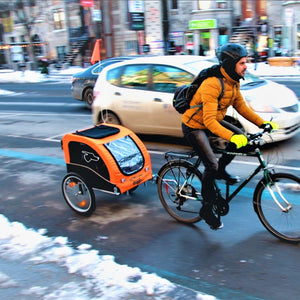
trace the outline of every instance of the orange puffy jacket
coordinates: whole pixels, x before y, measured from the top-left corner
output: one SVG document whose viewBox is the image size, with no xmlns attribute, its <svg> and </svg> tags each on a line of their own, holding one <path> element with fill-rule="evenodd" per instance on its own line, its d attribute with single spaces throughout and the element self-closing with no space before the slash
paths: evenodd
<svg viewBox="0 0 300 300">
<path fill-rule="evenodd" d="M 201 85 L 195 94 L 189 106 L 194 106 L 203 103 L 203 108 L 199 109 L 198 107 L 189 109 L 182 115 L 182 122 L 189 127 L 197 129 L 208 129 L 214 134 L 224 139 L 229 141 L 234 133 L 221 125 L 220 123 L 225 117 L 228 107 L 232 105 L 243 117 L 258 126 L 263 124 L 264 120 L 248 107 L 240 91 L 240 83 L 232 79 L 221 66 L 221 71 L 224 77 L 223 79 L 225 84 L 224 94 L 219 103 L 218 102 L 218 98 L 222 90 L 219 80 L 215 77 L 210 77 L 203 81 Z"/>
</svg>

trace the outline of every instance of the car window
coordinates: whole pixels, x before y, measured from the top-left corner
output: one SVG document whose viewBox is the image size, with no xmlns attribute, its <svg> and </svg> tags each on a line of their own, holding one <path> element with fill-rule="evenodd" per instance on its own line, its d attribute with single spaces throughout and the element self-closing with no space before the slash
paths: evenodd
<svg viewBox="0 0 300 300">
<path fill-rule="evenodd" d="M 105 67 L 115 63 L 121 62 L 123 60 L 109 60 L 105 61 L 102 61 L 94 68 L 92 72 L 94 75 L 98 75 Z"/>
<path fill-rule="evenodd" d="M 102 64 L 98 64 L 92 71 L 92 74 L 97 75 L 101 72 L 103 68 Z"/>
<path fill-rule="evenodd" d="M 149 66 L 147 65 L 129 65 L 124 68 L 124 69 L 121 75 L 121 85 L 128 88 L 143 89 L 147 89 L 148 87 L 148 82 Z"/>
<path fill-rule="evenodd" d="M 118 86 L 119 86 L 119 76 L 121 69 L 122 68 L 118 67 L 112 69 L 107 72 L 106 77 L 107 82 L 108 82 L 113 85 Z"/>
<path fill-rule="evenodd" d="M 242 91 L 243 90 L 250 89 L 254 87 L 260 86 L 266 84 L 267 84 L 266 80 L 265 80 L 254 75 L 248 72 L 246 72 L 243 80 L 240 81 Z"/>
<path fill-rule="evenodd" d="M 155 65 L 153 68 L 153 80 L 152 78 L 153 84 L 153 88 L 155 91 L 164 92 L 174 93 L 174 92 L 177 87 L 182 85 L 191 83 L 194 77 L 195 76 L 181 69 L 175 67 L 160 65 Z"/>
</svg>

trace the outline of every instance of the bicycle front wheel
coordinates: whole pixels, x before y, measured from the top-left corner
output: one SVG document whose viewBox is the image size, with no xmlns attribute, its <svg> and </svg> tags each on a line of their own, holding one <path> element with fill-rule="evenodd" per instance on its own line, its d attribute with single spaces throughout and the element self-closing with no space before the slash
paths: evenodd
<svg viewBox="0 0 300 300">
<path fill-rule="evenodd" d="M 198 222 L 201 218 L 199 212 L 202 205 L 201 189 L 202 185 L 201 181 L 202 175 L 200 171 L 188 162 L 179 160 L 177 161 L 170 161 L 162 167 L 158 173 L 157 182 L 158 193 L 163 206 L 168 213 L 179 222 L 190 223 Z"/>
<path fill-rule="evenodd" d="M 254 207 L 260 220 L 266 229 L 272 234 L 278 238 L 287 242 L 298 243 L 300 242 L 300 178 L 291 174 L 279 173 L 271 174 L 269 183 L 267 184 L 262 180 L 257 186 L 254 195 Z"/>
</svg>

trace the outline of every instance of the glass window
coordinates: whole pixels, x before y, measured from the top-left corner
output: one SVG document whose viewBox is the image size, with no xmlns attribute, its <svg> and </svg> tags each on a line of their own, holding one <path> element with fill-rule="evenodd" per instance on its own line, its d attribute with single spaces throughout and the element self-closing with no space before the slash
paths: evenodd
<svg viewBox="0 0 300 300">
<path fill-rule="evenodd" d="M 172 4 L 171 9 L 178 9 L 178 0 L 172 0 L 171 6 Z"/>
<path fill-rule="evenodd" d="M 54 9 L 53 12 L 54 28 L 55 30 L 64 29 L 65 27 L 65 14 L 62 8 L 57 8 L 59 9 Z"/>
<path fill-rule="evenodd" d="M 274 46 L 280 47 L 282 42 L 282 26 L 274 26 L 274 42 L 277 44 Z"/>
<path fill-rule="evenodd" d="M 129 41 L 125 41 L 126 53 L 128 55 L 133 55 L 137 53 L 138 53 L 138 49 L 139 45 L 138 46 L 138 41 L 134 40 L 127 40 Z"/>
<path fill-rule="evenodd" d="M 194 77 L 193 75 L 182 70 L 178 68 L 167 66 L 161 65 L 157 65 L 153 67 L 153 89 L 156 91 L 173 93 L 177 87 L 182 85 L 191 83 Z"/>
<path fill-rule="evenodd" d="M 227 9 L 228 8 L 227 5 L 227 1 L 225 0 L 217 0 L 217 8 L 220 9 Z"/>
<path fill-rule="evenodd" d="M 211 0 L 198 0 L 198 9 L 203 10 L 207 10 L 211 8 Z"/>
<path fill-rule="evenodd" d="M 111 84 L 117 86 L 119 86 L 119 76 L 121 68 L 119 67 L 117 68 L 115 68 L 108 71 L 106 76 L 106 80 Z"/>
<path fill-rule="evenodd" d="M 300 47 L 300 24 L 297 24 L 297 48 L 299 51 Z"/>
<path fill-rule="evenodd" d="M 110 65 L 114 63 L 120 62 L 123 60 L 115 60 L 111 61 L 103 61 L 99 63 L 98 64 L 97 66 L 93 68 L 92 73 L 92 74 L 96 75 L 100 75 L 99 74 L 105 67 Z"/>
<path fill-rule="evenodd" d="M 108 143 L 104 144 L 106 148 L 110 151 L 112 155 L 119 167 L 122 173 L 126 175 L 130 175 L 135 173 L 142 169 L 144 165 L 144 158 L 140 150 L 130 136 L 126 136 Z"/>
<path fill-rule="evenodd" d="M 148 77 L 149 69 L 148 65 L 128 65 L 130 66 L 126 66 L 121 76 L 121 85 L 125 87 L 139 89 L 147 89 L 148 87 Z"/>
<path fill-rule="evenodd" d="M 43 52 L 42 49 L 41 45 L 41 41 L 39 37 L 39 35 L 35 34 L 31 37 L 31 41 L 33 42 L 33 47 L 34 55 L 37 56 L 41 56 Z"/>
</svg>

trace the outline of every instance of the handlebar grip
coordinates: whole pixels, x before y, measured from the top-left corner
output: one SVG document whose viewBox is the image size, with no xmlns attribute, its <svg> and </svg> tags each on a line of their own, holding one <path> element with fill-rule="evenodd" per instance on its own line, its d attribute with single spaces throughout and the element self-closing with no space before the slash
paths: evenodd
<svg viewBox="0 0 300 300">
<path fill-rule="evenodd" d="M 264 131 L 265 132 L 270 133 L 273 129 L 271 125 L 272 124 L 265 124 Z"/>
</svg>

